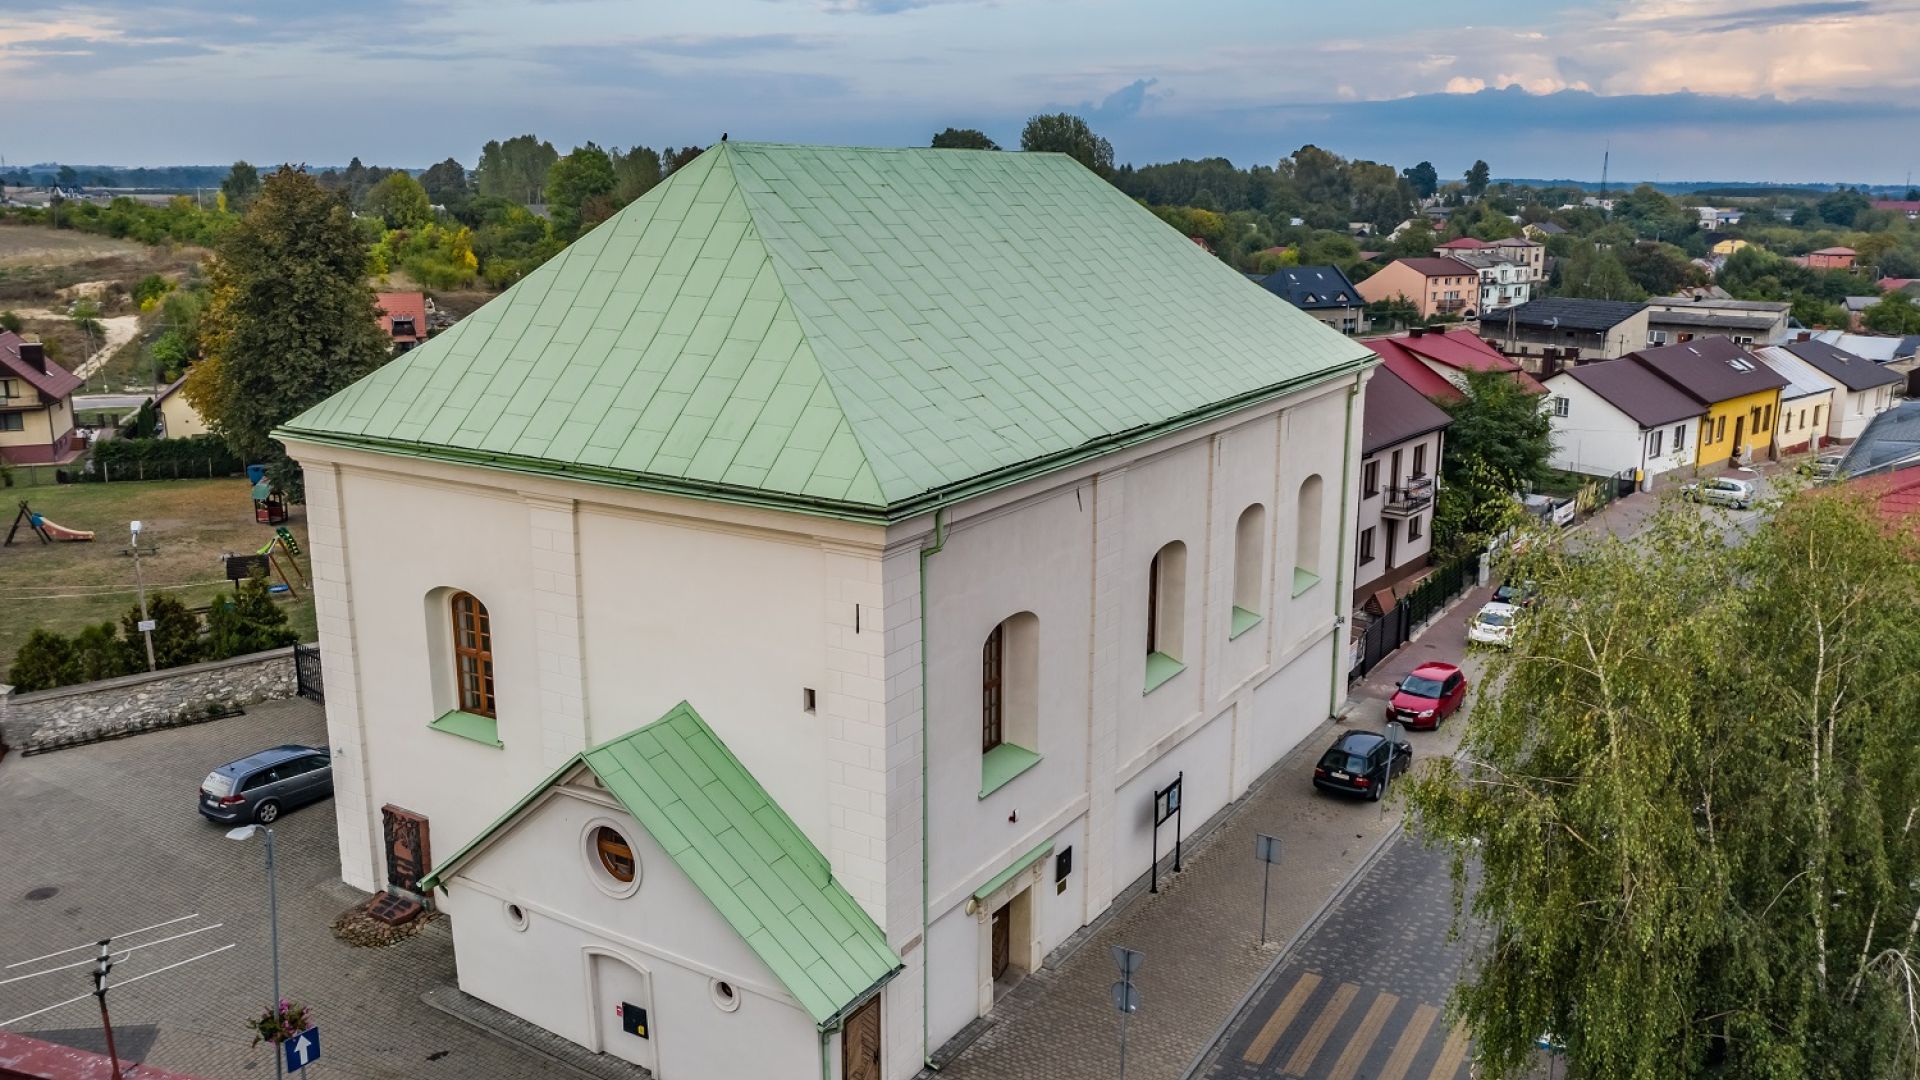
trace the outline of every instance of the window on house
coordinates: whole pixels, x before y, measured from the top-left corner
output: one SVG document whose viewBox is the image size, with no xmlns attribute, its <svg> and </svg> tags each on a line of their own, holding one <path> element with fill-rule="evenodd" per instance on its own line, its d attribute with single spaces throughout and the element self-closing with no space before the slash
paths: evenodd
<svg viewBox="0 0 1920 1080">
<path fill-rule="evenodd" d="M 1364 565 L 1374 560 L 1375 556 L 1375 545 L 1376 527 L 1369 527 L 1361 531 L 1358 542 L 1359 552 L 1359 562 Z"/>
<path fill-rule="evenodd" d="M 1407 532 L 1407 538 L 1410 542 L 1421 539 L 1423 535 L 1422 517 L 1416 516 L 1408 519 Z"/>
<path fill-rule="evenodd" d="M 1685 450 L 1686 429 L 1686 424 L 1675 425 L 1673 432 L 1673 448 L 1676 453 Z"/>
<path fill-rule="evenodd" d="M 1667 340 L 1667 332 L 1660 330 L 1655 330 L 1649 332 L 1649 344 L 1655 346 L 1660 346 L 1665 344 Z"/>
<path fill-rule="evenodd" d="M 1426 444 L 1422 443 L 1414 447 L 1412 463 L 1412 478 L 1417 479 L 1426 477 Z"/>
<path fill-rule="evenodd" d="M 1004 741 L 1004 682 L 1005 638 L 1004 623 L 990 631 L 983 648 L 982 673 L 982 752 L 991 751 Z"/>
<path fill-rule="evenodd" d="M 10 413 L 0 413 L 0 432 L 19 432 L 24 430 L 24 413 L 12 412 Z"/>
<path fill-rule="evenodd" d="M 1397 449 L 1392 452 L 1389 474 L 1391 487 L 1398 488 L 1402 486 L 1402 463 L 1403 451 Z"/>
<path fill-rule="evenodd" d="M 1715 430 L 1714 441 L 1718 442 L 1726 438 L 1726 434 L 1725 430 L 1726 424 L 1726 419 L 1723 415 L 1715 421 Z"/>
<path fill-rule="evenodd" d="M 1038 762 L 1038 619 L 1032 612 L 1023 612 L 1007 618 L 993 628 L 983 642 L 981 675 L 982 699 L 981 726 L 982 772 L 981 796 L 988 794 Z"/>
<path fill-rule="evenodd" d="M 1264 553 L 1266 545 L 1265 507 L 1259 503 L 1247 507 L 1240 515 L 1235 527 L 1235 555 L 1230 637 L 1236 637 L 1259 622 L 1263 604 Z"/>
<path fill-rule="evenodd" d="M 1812 424 L 1816 427 L 1821 426 L 1823 419 L 1822 414 L 1825 406 L 1816 405 L 1814 409 Z"/>
<path fill-rule="evenodd" d="M 1660 431 L 1652 431 L 1648 437 L 1648 457 L 1657 457 L 1662 453 L 1663 439 L 1664 432 Z"/>
<path fill-rule="evenodd" d="M 1150 563 L 1147 629 L 1147 653 L 1157 653 L 1178 661 L 1183 654 L 1185 545 L 1177 541 L 1166 544 L 1157 552 Z"/>
<path fill-rule="evenodd" d="M 490 618 L 485 606 L 470 593 L 460 592 L 451 597 L 456 686 L 460 711 L 488 717 L 496 717 L 494 661 L 492 656 Z"/>
<path fill-rule="evenodd" d="M 1293 595 L 1298 596 L 1318 581 L 1321 563 L 1321 551 L 1323 484 L 1320 475 L 1314 474 L 1302 482 L 1298 495 L 1296 520 L 1295 573 Z"/>
<path fill-rule="evenodd" d="M 1564 418 L 1569 415 L 1570 402 L 1568 398 L 1564 396 L 1554 396 L 1552 403 L 1554 416 Z"/>
<path fill-rule="evenodd" d="M 18 396 L 15 381 L 10 379 L 0 380 L 0 399 L 11 399 Z"/>
<path fill-rule="evenodd" d="M 1370 498 L 1379 494 L 1379 462 L 1375 460 L 1369 460 L 1363 464 L 1363 497 Z"/>
</svg>

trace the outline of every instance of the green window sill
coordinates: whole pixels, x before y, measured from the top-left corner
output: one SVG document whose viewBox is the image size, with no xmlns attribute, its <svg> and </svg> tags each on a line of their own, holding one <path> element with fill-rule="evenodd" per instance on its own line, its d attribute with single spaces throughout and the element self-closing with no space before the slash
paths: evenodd
<svg viewBox="0 0 1920 1080">
<path fill-rule="evenodd" d="M 1259 624 L 1262 620 L 1262 616 L 1257 613 L 1237 606 L 1232 607 L 1232 615 L 1230 629 L 1230 640 L 1237 638 Z"/>
<path fill-rule="evenodd" d="M 982 759 L 982 777 L 979 797 L 984 798 L 1039 763 L 1041 756 L 1034 751 L 1009 743 L 1002 743 L 985 752 Z"/>
<path fill-rule="evenodd" d="M 430 728 L 474 742 L 498 748 L 504 745 L 497 737 L 497 719 L 463 711 L 455 710 L 441 716 L 430 723 Z"/>
<path fill-rule="evenodd" d="M 1185 665 L 1177 659 L 1160 652 L 1153 652 L 1146 655 L 1145 680 L 1143 694 L 1150 693 L 1186 669 Z"/>
<path fill-rule="evenodd" d="M 1316 585 L 1321 580 L 1318 575 L 1302 568 L 1296 567 L 1293 573 L 1292 597 L 1298 597 Z"/>
</svg>

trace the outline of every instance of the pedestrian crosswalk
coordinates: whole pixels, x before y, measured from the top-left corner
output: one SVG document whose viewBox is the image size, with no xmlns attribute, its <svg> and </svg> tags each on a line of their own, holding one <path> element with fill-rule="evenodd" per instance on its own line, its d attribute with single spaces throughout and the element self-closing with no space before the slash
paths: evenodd
<svg viewBox="0 0 1920 1080">
<path fill-rule="evenodd" d="M 1350 982 L 1332 982 L 1311 971 L 1300 972 L 1240 1054 L 1249 1075 L 1316 1080 L 1463 1080 L 1470 1046 L 1464 1030 L 1442 1023 L 1441 1010 L 1431 1003 L 1404 1000 L 1396 994 L 1369 990 Z"/>
</svg>

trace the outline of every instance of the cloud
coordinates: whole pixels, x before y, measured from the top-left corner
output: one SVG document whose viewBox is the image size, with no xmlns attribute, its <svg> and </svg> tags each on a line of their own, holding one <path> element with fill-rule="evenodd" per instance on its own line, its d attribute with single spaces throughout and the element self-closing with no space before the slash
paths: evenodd
<svg viewBox="0 0 1920 1080">
<path fill-rule="evenodd" d="M 937 6 L 965 3 L 991 3 L 993 0 L 819 0 L 818 9 L 835 14 L 891 15 Z"/>
<path fill-rule="evenodd" d="M 1148 104 L 1166 99 L 1171 96 L 1165 93 L 1155 94 L 1151 92 L 1159 80 L 1152 78 L 1140 78 L 1109 94 L 1096 105 L 1089 103 L 1081 105 L 1077 111 L 1092 124 L 1121 120 L 1138 115 Z"/>
<path fill-rule="evenodd" d="M 702 59 L 725 59 L 760 53 L 821 48 L 824 42 L 816 38 L 790 33 L 675 35 L 641 39 L 634 42 L 634 47 L 639 51 Z"/>
</svg>

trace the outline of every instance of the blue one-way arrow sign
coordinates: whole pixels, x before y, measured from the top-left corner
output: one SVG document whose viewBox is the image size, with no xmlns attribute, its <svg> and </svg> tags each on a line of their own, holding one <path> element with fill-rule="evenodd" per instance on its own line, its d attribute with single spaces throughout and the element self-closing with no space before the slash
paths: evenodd
<svg viewBox="0 0 1920 1080">
<path fill-rule="evenodd" d="M 288 1072 L 297 1072 L 320 1058 L 320 1035 L 316 1025 L 281 1043 L 285 1059 L 285 1067 Z"/>
</svg>

